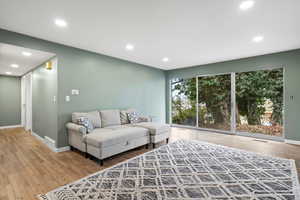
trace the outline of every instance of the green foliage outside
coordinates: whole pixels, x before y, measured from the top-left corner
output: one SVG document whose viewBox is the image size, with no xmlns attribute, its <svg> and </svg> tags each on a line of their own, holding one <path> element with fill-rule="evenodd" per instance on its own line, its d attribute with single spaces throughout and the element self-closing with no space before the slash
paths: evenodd
<svg viewBox="0 0 300 200">
<path fill-rule="evenodd" d="M 242 115 L 247 120 L 247 124 L 251 126 L 262 126 L 262 117 L 266 112 L 266 100 L 270 101 L 272 105 L 272 112 L 269 126 L 282 126 L 283 92 L 283 69 L 277 69 L 275 70 L 266 70 L 236 73 L 236 114 L 237 124 L 241 124 L 240 120 Z M 199 93 L 198 101 L 199 109 L 198 117 L 199 119 L 199 127 L 215 128 L 230 129 L 231 103 L 231 79 L 230 75 L 219 75 L 215 76 L 198 77 Z M 191 79 L 182 80 L 175 80 L 172 85 L 172 123 L 196 126 L 196 78 Z"/>
<path fill-rule="evenodd" d="M 174 124 L 178 124 L 194 126 L 196 125 L 196 80 L 197 79 L 193 78 L 191 79 L 174 81 L 172 84 L 172 121 Z"/>
</svg>

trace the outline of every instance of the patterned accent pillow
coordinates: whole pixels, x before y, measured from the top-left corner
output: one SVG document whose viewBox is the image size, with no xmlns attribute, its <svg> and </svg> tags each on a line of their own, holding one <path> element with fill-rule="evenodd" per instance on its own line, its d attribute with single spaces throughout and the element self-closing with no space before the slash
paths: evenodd
<svg viewBox="0 0 300 200">
<path fill-rule="evenodd" d="M 80 117 L 78 118 L 77 119 L 77 124 L 83 126 L 87 129 L 87 133 L 91 133 L 89 132 L 93 131 L 94 127 L 91 120 L 90 120 L 86 117 Z"/>
<path fill-rule="evenodd" d="M 126 115 L 128 115 L 128 119 L 131 124 L 138 123 L 140 122 L 139 116 L 138 116 L 137 112 L 131 112 Z"/>
</svg>

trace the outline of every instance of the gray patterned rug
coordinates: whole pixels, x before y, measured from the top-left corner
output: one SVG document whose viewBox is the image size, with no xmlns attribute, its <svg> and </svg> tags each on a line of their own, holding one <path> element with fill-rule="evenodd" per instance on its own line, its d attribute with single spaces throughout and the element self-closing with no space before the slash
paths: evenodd
<svg viewBox="0 0 300 200">
<path fill-rule="evenodd" d="M 68 184 L 46 194 L 38 196 L 43 200 L 70 200 L 92 199 L 115 200 L 197 200 L 203 199 L 220 200 L 278 200 L 296 200 L 300 199 L 299 192 L 299 185 L 294 161 L 286 159 L 272 157 L 249 152 L 227 147 L 196 141 L 178 141 L 159 148 L 89 176 L 70 184 Z"/>
</svg>

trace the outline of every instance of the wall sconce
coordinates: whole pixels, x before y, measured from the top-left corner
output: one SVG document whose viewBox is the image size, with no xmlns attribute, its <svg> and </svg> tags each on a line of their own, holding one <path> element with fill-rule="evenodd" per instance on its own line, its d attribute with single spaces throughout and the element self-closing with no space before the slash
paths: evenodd
<svg viewBox="0 0 300 200">
<path fill-rule="evenodd" d="M 52 63 L 53 62 L 50 61 L 46 62 L 46 66 L 44 67 L 48 70 L 52 70 Z"/>
</svg>

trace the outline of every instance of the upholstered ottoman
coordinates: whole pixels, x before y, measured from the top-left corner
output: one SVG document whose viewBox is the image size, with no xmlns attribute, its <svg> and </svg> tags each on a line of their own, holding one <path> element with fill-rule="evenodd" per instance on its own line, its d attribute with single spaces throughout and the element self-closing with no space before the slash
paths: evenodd
<svg viewBox="0 0 300 200">
<path fill-rule="evenodd" d="M 103 165 L 103 159 L 107 158 L 125 151 L 144 145 L 148 146 L 149 142 L 149 130 L 145 128 L 139 127 L 134 127 L 123 125 L 118 127 L 117 126 L 98 129 L 96 129 L 91 133 L 87 134 L 85 139 L 87 146 L 87 150 L 88 154 L 92 155 L 100 160 L 100 164 Z"/>
<path fill-rule="evenodd" d="M 167 144 L 168 143 L 170 135 L 170 131 L 171 131 L 170 125 L 166 124 L 157 123 L 151 122 L 141 122 L 133 125 L 136 126 L 146 128 L 150 131 L 150 141 L 152 144 L 154 149 L 155 147 L 155 143 L 162 142 L 160 141 L 166 140 Z"/>
</svg>

